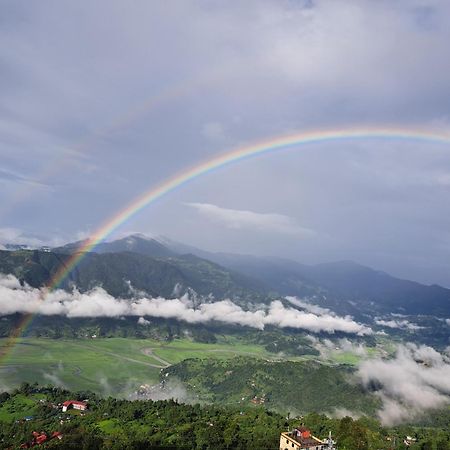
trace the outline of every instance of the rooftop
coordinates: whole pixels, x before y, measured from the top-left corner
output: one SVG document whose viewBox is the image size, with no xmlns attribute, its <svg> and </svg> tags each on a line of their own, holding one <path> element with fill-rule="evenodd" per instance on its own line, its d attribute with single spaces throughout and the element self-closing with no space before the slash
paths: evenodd
<svg viewBox="0 0 450 450">
<path fill-rule="evenodd" d="M 310 434 L 310 430 L 305 427 L 301 426 L 288 433 L 283 433 L 296 442 L 300 444 L 301 447 L 312 447 L 322 445 L 326 443 Z"/>
<path fill-rule="evenodd" d="M 87 406 L 87 403 L 85 402 L 74 400 L 68 400 L 64 402 L 63 405 L 64 406 L 76 405 Z"/>
</svg>

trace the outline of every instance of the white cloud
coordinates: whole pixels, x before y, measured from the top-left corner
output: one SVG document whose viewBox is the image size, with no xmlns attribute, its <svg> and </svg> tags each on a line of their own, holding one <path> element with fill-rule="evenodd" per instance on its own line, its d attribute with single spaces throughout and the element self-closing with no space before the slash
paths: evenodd
<svg viewBox="0 0 450 450">
<path fill-rule="evenodd" d="M 187 296 L 173 299 L 157 298 L 137 298 L 130 300 L 115 298 L 99 287 L 83 294 L 76 290 L 69 293 L 62 290 L 51 292 L 21 284 L 13 275 L 0 275 L 0 314 L 6 315 L 17 312 L 50 315 L 64 315 L 68 317 L 106 317 L 139 316 L 138 323 L 145 324 L 145 316 L 182 320 L 189 323 L 202 323 L 214 321 L 262 329 L 268 325 L 284 328 L 288 327 L 308 330 L 312 332 L 324 332 L 333 333 L 338 331 L 362 335 L 372 333 L 370 329 L 356 322 L 349 316 L 341 317 L 328 314 L 313 314 L 285 307 L 281 301 L 273 301 L 267 309 L 259 309 L 252 311 L 245 310 L 228 299 L 210 303 L 202 303 L 196 309 Z"/>
<path fill-rule="evenodd" d="M 386 327 L 391 328 L 405 329 L 413 331 L 425 328 L 413 323 L 412 323 L 407 320 L 390 320 L 376 319 L 375 322 L 378 325 Z"/>
<path fill-rule="evenodd" d="M 29 237 L 24 235 L 22 231 L 16 228 L 0 228 L 0 242 L 4 244 L 10 243 L 13 244 L 22 244 L 30 246 L 38 246 L 44 244 L 38 239 Z"/>
<path fill-rule="evenodd" d="M 349 339 L 343 338 L 333 341 L 329 339 L 320 339 L 310 335 L 306 336 L 310 339 L 314 346 L 320 353 L 323 358 L 326 359 L 332 358 L 336 354 L 351 353 L 362 358 L 368 357 L 368 353 L 366 348 L 364 344 L 360 343 L 352 343 Z"/>
<path fill-rule="evenodd" d="M 365 346 L 361 343 L 357 344 L 352 342 L 348 339 L 347 338 L 343 338 L 338 341 L 341 348 L 344 352 L 349 352 L 361 357 L 366 357 L 367 355 L 367 350 Z"/>
<path fill-rule="evenodd" d="M 17 228 L 9 228 L 0 228 L 0 244 L 20 244 L 25 245 L 31 248 L 39 247 L 48 245 L 55 246 L 62 245 L 64 242 L 60 237 L 54 237 L 50 239 L 43 239 L 39 237 L 31 235 Z"/>
<path fill-rule="evenodd" d="M 363 413 L 358 412 L 349 410 L 345 408 L 336 408 L 335 410 L 330 413 L 329 414 L 333 417 L 340 419 L 344 418 L 345 417 L 351 417 L 356 420 L 363 416 Z"/>
<path fill-rule="evenodd" d="M 450 403 L 450 360 L 448 356 L 439 353 L 431 347 L 408 344 L 399 346 L 395 358 L 388 360 L 377 359 L 363 362 L 359 368 L 359 375 L 365 385 L 374 384 L 381 387 L 377 393 L 383 401 L 383 407 L 379 413 L 380 418 L 384 424 L 391 424 L 398 423 L 424 413 L 425 411 L 441 407 Z"/>
<path fill-rule="evenodd" d="M 139 317 L 137 323 L 140 325 L 149 325 L 151 322 L 147 320 L 143 317 Z"/>
<path fill-rule="evenodd" d="M 187 203 L 185 204 L 196 209 L 201 215 L 209 220 L 231 229 L 271 232 L 296 235 L 306 237 L 312 236 L 316 234 L 313 230 L 299 226 L 293 218 L 285 215 L 273 213 L 259 213 L 252 211 L 223 208 L 216 205 L 205 203 L 194 203 Z"/>
<path fill-rule="evenodd" d="M 292 304 L 312 313 L 317 314 L 334 314 L 328 308 L 324 308 L 314 304 L 307 302 L 296 297 L 288 296 L 285 298 Z"/>
</svg>

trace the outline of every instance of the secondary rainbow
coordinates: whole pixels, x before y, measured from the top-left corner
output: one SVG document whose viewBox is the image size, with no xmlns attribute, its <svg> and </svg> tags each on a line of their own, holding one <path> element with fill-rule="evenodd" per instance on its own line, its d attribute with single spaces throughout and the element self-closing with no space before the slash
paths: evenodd
<svg viewBox="0 0 450 450">
<path fill-rule="evenodd" d="M 97 245 L 133 216 L 146 207 L 170 192 L 201 176 L 228 165 L 245 159 L 294 147 L 300 147 L 310 144 L 331 141 L 381 139 L 387 140 L 422 141 L 431 143 L 450 144 L 450 133 L 440 131 L 385 127 L 356 127 L 351 128 L 318 130 L 274 137 L 248 145 L 241 146 L 182 171 L 150 189 L 136 198 L 118 213 L 103 224 L 60 268 L 54 275 L 47 285 L 47 291 L 51 291 L 59 287 L 62 283 L 87 253 L 94 250 Z M 11 337 L 12 341 L 22 334 L 33 318 L 32 314 L 25 317 Z M 43 302 L 47 296 L 43 294 Z"/>
</svg>

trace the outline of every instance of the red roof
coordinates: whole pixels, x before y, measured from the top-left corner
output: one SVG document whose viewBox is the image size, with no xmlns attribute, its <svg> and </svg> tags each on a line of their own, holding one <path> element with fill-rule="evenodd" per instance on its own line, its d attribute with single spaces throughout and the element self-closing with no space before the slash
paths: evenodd
<svg viewBox="0 0 450 450">
<path fill-rule="evenodd" d="M 63 403 L 63 406 L 77 405 L 86 407 L 87 405 L 87 403 L 80 401 L 72 400 L 68 400 Z"/>
</svg>

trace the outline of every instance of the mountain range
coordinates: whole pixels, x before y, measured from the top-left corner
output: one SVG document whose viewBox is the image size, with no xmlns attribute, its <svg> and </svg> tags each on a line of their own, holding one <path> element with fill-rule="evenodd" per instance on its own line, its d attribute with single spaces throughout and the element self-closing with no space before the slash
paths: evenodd
<svg viewBox="0 0 450 450">
<path fill-rule="evenodd" d="M 297 296 L 310 299 L 313 303 L 329 308 L 340 314 L 351 314 L 357 317 L 365 314 L 370 316 L 392 313 L 411 315 L 419 314 L 450 317 L 450 289 L 435 285 L 428 286 L 412 281 L 400 279 L 383 272 L 349 261 L 342 261 L 310 265 L 279 258 L 209 252 L 163 238 L 150 238 L 140 234 L 135 234 L 110 242 L 104 242 L 98 245 L 93 252 L 86 255 L 65 281 L 62 287 L 67 288 L 74 284 L 81 290 L 87 290 L 99 285 L 115 296 L 131 296 L 130 285 L 151 295 L 168 297 L 194 291 L 200 296 L 211 296 L 216 299 L 231 298 L 238 304 L 268 302 L 276 296 Z M 0 251 L 0 272 L 13 274 L 20 279 L 35 287 L 44 285 L 72 253 L 79 250 L 84 242 L 76 242 L 50 250 L 30 250 Z"/>
</svg>

